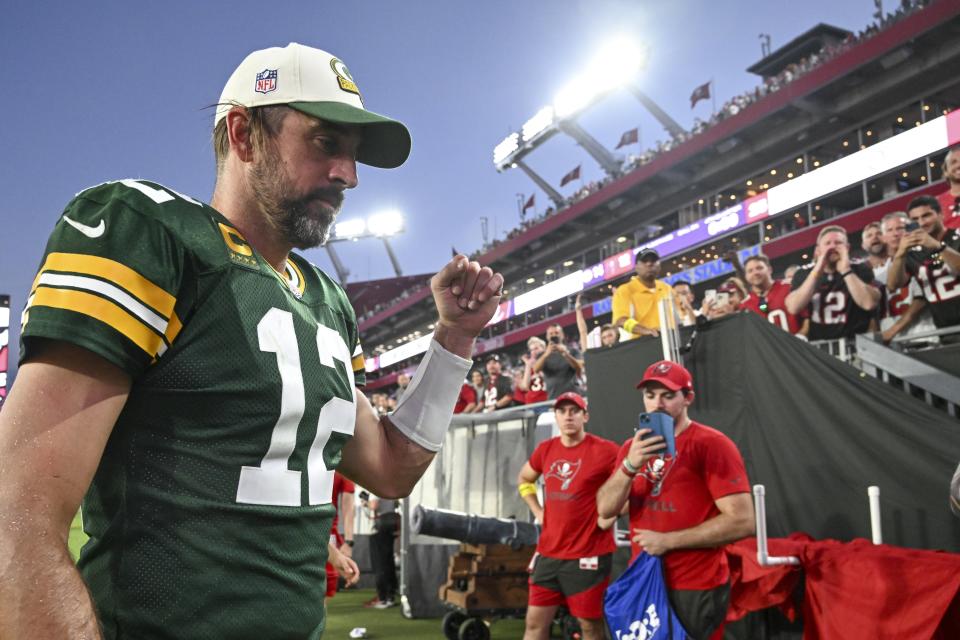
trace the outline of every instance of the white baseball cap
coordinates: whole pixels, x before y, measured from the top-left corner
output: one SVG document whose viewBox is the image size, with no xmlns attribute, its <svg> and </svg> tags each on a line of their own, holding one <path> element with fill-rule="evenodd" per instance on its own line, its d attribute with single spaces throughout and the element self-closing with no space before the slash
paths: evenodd
<svg viewBox="0 0 960 640">
<path fill-rule="evenodd" d="M 362 163 L 383 168 L 394 168 L 403 164 L 409 154 L 411 146 L 410 133 L 403 123 L 365 109 L 358 88 L 344 63 L 328 52 L 296 43 L 292 43 L 284 47 L 275 47 L 254 51 L 243 60 L 227 81 L 217 107 L 214 126 L 235 106 L 254 107 L 273 105 L 285 105 L 309 115 L 329 122 L 359 126 L 363 132 L 357 160 Z"/>
</svg>

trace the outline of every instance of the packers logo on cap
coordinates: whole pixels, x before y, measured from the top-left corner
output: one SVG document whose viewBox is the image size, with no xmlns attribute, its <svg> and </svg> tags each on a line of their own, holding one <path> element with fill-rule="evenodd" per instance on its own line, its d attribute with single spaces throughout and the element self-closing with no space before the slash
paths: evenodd
<svg viewBox="0 0 960 640">
<path fill-rule="evenodd" d="M 336 58 L 332 58 L 330 62 L 331 67 L 337 77 L 339 85 L 342 90 L 360 95 L 359 89 L 353 80 L 351 75 L 345 64 L 340 60 Z"/>
</svg>

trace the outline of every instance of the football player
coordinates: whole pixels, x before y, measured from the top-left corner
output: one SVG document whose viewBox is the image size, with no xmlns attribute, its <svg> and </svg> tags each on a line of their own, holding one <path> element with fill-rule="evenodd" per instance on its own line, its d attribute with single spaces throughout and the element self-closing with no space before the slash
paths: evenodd
<svg viewBox="0 0 960 640">
<path fill-rule="evenodd" d="M 82 191 L 66 208 L 52 232 L 23 315 L 20 374 L 0 420 L 0 638 L 318 638 L 323 632 L 328 537 L 334 510 L 331 500 L 335 469 L 382 497 L 407 495 L 440 448 L 478 334 L 496 310 L 503 282 L 501 276 L 457 254 L 430 282 L 438 313 L 435 334 L 411 385 L 391 417 L 378 418 L 361 392 L 364 370 L 355 314 L 341 286 L 292 250 L 317 246 L 325 240 L 347 190 L 357 186 L 357 162 L 384 168 L 400 166 L 408 156 L 411 138 L 404 124 L 367 110 L 344 62 L 319 49 L 294 44 L 252 52 L 229 77 L 216 111 L 214 137 L 218 176 L 210 205 L 153 182 L 123 179 Z M 83 527 L 90 537 L 75 568 L 66 547 L 69 525 L 83 498 Z"/>
</svg>

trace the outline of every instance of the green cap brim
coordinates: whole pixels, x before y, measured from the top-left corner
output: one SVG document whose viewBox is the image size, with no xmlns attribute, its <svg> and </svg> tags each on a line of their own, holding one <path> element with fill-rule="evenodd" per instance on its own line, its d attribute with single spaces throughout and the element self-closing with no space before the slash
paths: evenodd
<svg viewBox="0 0 960 640">
<path fill-rule="evenodd" d="M 395 168 L 401 166 L 409 155 L 411 147 L 411 136 L 406 126 L 402 123 L 379 114 L 339 102 L 291 102 L 288 106 L 308 115 L 330 122 L 361 127 L 362 139 L 358 152 L 357 161 L 377 168 Z"/>
</svg>

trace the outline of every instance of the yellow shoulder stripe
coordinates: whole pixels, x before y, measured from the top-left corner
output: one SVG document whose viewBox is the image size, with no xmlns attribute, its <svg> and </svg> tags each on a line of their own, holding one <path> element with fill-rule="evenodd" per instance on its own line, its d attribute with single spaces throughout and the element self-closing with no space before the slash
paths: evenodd
<svg viewBox="0 0 960 640">
<path fill-rule="evenodd" d="M 83 291 L 42 287 L 35 292 L 30 308 L 43 306 L 67 310 L 86 315 L 106 324 L 125 336 L 137 345 L 152 358 L 155 358 L 163 345 L 161 337 L 124 309 L 110 300 Z"/>
<path fill-rule="evenodd" d="M 365 361 L 362 354 L 353 357 L 351 361 L 352 370 L 355 372 L 365 370 Z"/>
<path fill-rule="evenodd" d="M 176 301 L 175 297 L 129 267 L 117 261 L 97 256 L 57 252 L 49 254 L 39 273 L 50 270 L 87 274 L 96 276 L 118 285 L 167 318 L 172 315 Z M 37 284 L 35 280 L 33 289 L 36 290 Z"/>
</svg>

